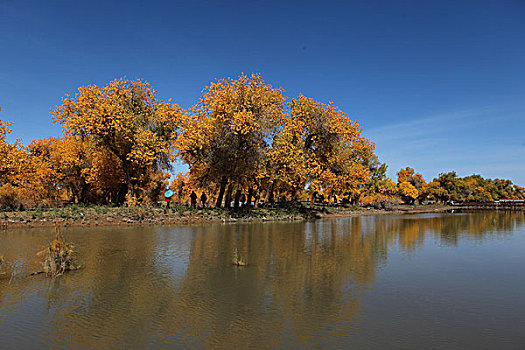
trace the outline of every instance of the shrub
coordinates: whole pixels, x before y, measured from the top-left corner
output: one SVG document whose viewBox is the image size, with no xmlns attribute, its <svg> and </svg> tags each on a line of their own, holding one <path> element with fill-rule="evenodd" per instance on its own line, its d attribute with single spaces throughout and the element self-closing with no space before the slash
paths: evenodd
<svg viewBox="0 0 525 350">
<path fill-rule="evenodd" d="M 6 184 L 0 187 L 0 209 L 14 209 L 18 207 L 22 204 L 19 197 L 18 189 L 10 184 Z"/>
<path fill-rule="evenodd" d="M 44 255 L 45 257 L 43 264 L 43 271 L 40 271 L 51 277 L 62 275 L 64 272 L 78 269 L 80 266 L 73 261 L 73 244 L 66 242 L 61 232 L 57 229 L 55 239 L 49 243 L 48 247 L 37 254 L 38 255 Z"/>
</svg>

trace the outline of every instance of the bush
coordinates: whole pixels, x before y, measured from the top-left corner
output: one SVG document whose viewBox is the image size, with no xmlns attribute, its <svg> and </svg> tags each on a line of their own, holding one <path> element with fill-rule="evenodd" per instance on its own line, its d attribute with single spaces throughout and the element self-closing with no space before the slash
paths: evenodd
<svg viewBox="0 0 525 350">
<path fill-rule="evenodd" d="M 77 265 L 73 260 L 73 244 L 66 242 L 60 231 L 56 228 L 56 236 L 54 240 L 49 243 L 48 247 L 37 254 L 38 255 L 44 255 L 45 259 L 43 263 L 43 271 L 40 271 L 51 277 L 62 275 L 64 272 L 79 269 L 81 265 Z"/>
<path fill-rule="evenodd" d="M 0 209 L 14 209 L 20 207 L 21 203 L 19 196 L 18 189 L 10 184 L 6 184 L 0 187 Z"/>
<path fill-rule="evenodd" d="M 379 209 L 390 211 L 394 210 L 394 206 L 396 205 L 395 201 L 390 199 L 380 199 L 382 200 L 377 200 L 374 204 L 374 208 Z"/>
</svg>

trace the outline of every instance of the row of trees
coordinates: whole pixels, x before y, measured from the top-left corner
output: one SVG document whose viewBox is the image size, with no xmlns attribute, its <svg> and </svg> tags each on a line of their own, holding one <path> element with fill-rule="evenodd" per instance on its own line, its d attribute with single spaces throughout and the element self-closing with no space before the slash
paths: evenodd
<svg viewBox="0 0 525 350">
<path fill-rule="evenodd" d="M 7 143 L 6 136 L 10 131 L 8 123 L 1 124 L 0 141 L 2 152 L 0 163 L 0 194 L 6 203 L 20 202 L 27 205 L 50 204 L 62 199 L 85 203 L 120 203 L 138 198 L 156 200 L 165 186 L 163 182 L 170 176 L 162 171 L 169 168 L 173 138 L 183 112 L 175 105 L 156 100 L 155 91 L 145 82 L 119 79 L 102 88 L 95 86 L 81 87 L 74 99 L 66 95 L 61 106 L 57 106 L 53 112 L 53 120 L 63 125 L 64 135 L 59 138 L 50 138 L 34 141 L 25 147 L 18 141 L 12 144 Z"/>
<path fill-rule="evenodd" d="M 412 204 L 416 201 L 422 202 L 427 199 L 441 202 L 456 201 L 472 201 L 481 202 L 492 201 L 502 199 L 525 199 L 525 188 L 519 186 L 514 184 L 510 180 L 498 179 L 485 179 L 479 175 L 473 175 L 461 178 L 455 172 L 441 173 L 438 177 L 427 183 L 421 174 L 415 173 L 414 169 L 408 167 L 397 172 L 398 178 L 397 187 L 399 195 L 404 202 Z"/>
<path fill-rule="evenodd" d="M 280 200 L 293 201 L 321 195 L 326 200 L 345 199 L 349 202 L 386 200 L 400 196 L 406 203 L 429 198 L 448 201 L 466 193 L 464 189 L 476 185 L 466 198 L 488 198 L 479 194 L 478 186 L 483 188 L 493 197 L 523 197 L 523 190 L 506 180 L 454 180 L 452 187 L 441 177 L 428 184 L 410 168 L 400 170 L 397 185 L 386 176 L 387 165 L 380 163 L 374 153 L 374 143 L 361 135 L 361 127 L 332 104 L 324 104 L 303 96 L 287 99 L 283 89 L 271 87 L 259 75 L 241 76 L 236 79 L 221 79 L 207 86 L 197 104 L 185 111 L 174 103 L 158 100 L 155 91 L 147 82 L 118 79 L 103 87 L 93 86 L 81 87 L 74 97 L 66 95 L 52 113 L 54 122 L 63 126 L 63 137 L 37 140 L 24 147 L 19 141 L 7 142 L 10 124 L 0 121 L 0 205 L 51 205 L 60 199 L 84 203 L 156 203 L 169 184 L 179 199 L 184 200 L 191 191 L 206 192 L 218 206 L 234 202 L 236 207 L 241 200 L 270 203 Z M 178 158 L 189 166 L 188 174 L 180 174 L 168 184 L 170 166 Z M 489 182 L 507 190 L 498 192 L 490 187 Z"/>
</svg>

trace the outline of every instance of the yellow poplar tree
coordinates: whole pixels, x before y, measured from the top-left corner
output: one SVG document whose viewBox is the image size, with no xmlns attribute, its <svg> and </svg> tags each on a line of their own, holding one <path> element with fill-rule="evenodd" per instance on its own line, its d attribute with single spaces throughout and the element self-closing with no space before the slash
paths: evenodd
<svg viewBox="0 0 525 350">
<path fill-rule="evenodd" d="M 415 173 L 414 169 L 410 167 L 406 167 L 405 169 L 402 169 L 397 173 L 398 177 L 398 183 L 399 193 L 404 201 L 412 204 L 417 199 L 420 203 L 427 198 L 429 193 L 430 188 L 420 173 Z M 409 191 L 407 185 L 400 186 L 405 182 L 411 185 L 417 193 L 413 198 L 414 192 L 411 187 Z"/>
<path fill-rule="evenodd" d="M 180 137 L 178 138 L 176 147 L 182 160 L 190 166 L 190 176 L 195 183 L 206 184 L 212 182 L 219 184 L 219 192 L 215 206 L 221 206 L 226 187 L 229 183 L 226 201 L 228 207 L 234 185 L 241 186 L 250 183 L 257 175 L 263 165 L 269 143 L 276 131 L 282 117 L 284 97 L 282 89 L 274 88 L 263 80 L 260 75 L 254 74 L 250 77 L 243 75 L 236 79 L 221 79 L 205 88 L 199 103 L 194 106 L 190 114 L 184 120 Z M 240 196 L 239 188 L 235 196 Z"/>
<path fill-rule="evenodd" d="M 374 145 L 371 141 L 361 135 L 361 128 L 357 121 L 350 120 L 347 115 L 332 104 L 327 105 L 301 95 L 297 99 L 293 99 L 290 104 L 290 116 L 298 126 L 296 138 L 300 143 L 304 153 L 304 162 L 303 167 L 309 180 L 314 187 L 322 189 L 324 193 L 331 196 L 340 195 L 350 196 L 354 202 L 358 200 L 369 174 L 368 161 L 373 155 Z"/>
<path fill-rule="evenodd" d="M 22 187 L 22 183 L 27 180 L 30 173 L 28 160 L 29 156 L 28 153 L 18 139 L 10 144 L 7 140 L 7 136 L 11 131 L 10 127 L 11 123 L 0 120 L 0 207 L 14 207 L 20 205 L 20 196 L 24 194 Z"/>
<path fill-rule="evenodd" d="M 144 182 L 148 177 L 141 176 L 153 169 L 155 171 L 169 168 L 172 155 L 172 146 L 182 115 L 182 111 L 177 105 L 163 102 L 157 99 L 155 90 L 151 88 L 149 84 L 140 80 L 132 81 L 123 78 L 114 80 L 104 87 L 93 85 L 80 87 L 74 98 L 67 95 L 63 98 L 61 106 L 57 106 L 53 112 L 53 120 L 62 125 L 66 134 L 78 135 L 111 152 L 119 161 L 119 165 L 122 169 L 127 190 L 134 196 L 140 187 L 146 186 Z"/>
<path fill-rule="evenodd" d="M 26 166 L 27 153 L 18 139 L 12 143 L 7 142 L 7 136 L 11 131 L 10 127 L 13 123 L 0 121 L 0 185 L 8 183 L 16 184 L 21 180 L 21 176 Z"/>
<path fill-rule="evenodd" d="M 275 137 L 271 147 L 267 154 L 267 164 L 266 168 L 258 174 L 260 179 L 268 179 L 269 185 L 265 202 L 272 201 L 273 192 L 276 179 L 279 185 L 291 193 L 291 199 L 295 200 L 300 192 L 305 186 L 308 179 L 306 164 L 306 153 L 301 138 L 301 133 L 303 129 L 303 122 L 299 120 L 286 117 L 283 121 L 283 126 L 281 130 Z"/>
<path fill-rule="evenodd" d="M 414 202 L 418 197 L 419 193 L 417 189 L 409 182 L 407 181 L 403 181 L 398 184 L 398 188 L 400 196 L 402 197 L 404 201 L 410 204 L 413 204 Z"/>
</svg>

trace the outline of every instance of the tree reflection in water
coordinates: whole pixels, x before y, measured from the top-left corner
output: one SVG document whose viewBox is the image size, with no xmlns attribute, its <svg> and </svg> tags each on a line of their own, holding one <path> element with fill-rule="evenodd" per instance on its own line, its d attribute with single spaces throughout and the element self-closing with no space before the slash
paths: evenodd
<svg viewBox="0 0 525 350">
<path fill-rule="evenodd" d="M 413 252 L 424 246 L 427 239 L 438 240 L 442 245 L 455 246 L 462 240 L 481 240 L 508 235 L 525 223 L 524 213 L 503 214 L 489 212 L 463 215 L 376 216 L 347 218 L 301 223 L 236 224 L 191 226 L 183 228 L 126 228 L 70 229 L 67 233 L 68 239 L 75 242 L 85 269 L 54 280 L 18 278 L 10 284 L 0 279 L 0 334 L 31 333 L 28 337 L 14 337 L 8 341 L 11 347 L 29 346 L 43 342 L 51 347 L 96 348 L 124 347 L 133 348 L 174 346 L 220 348 L 268 348 L 286 345 L 320 345 L 340 336 L 348 337 L 359 330 L 360 304 L 368 289 L 373 288 L 378 269 L 388 263 L 388 250 L 398 246 L 402 251 Z M 30 257 L 35 250 L 37 237 L 44 241 L 49 233 L 37 234 L 33 231 L 9 231 L 0 236 L 0 247 L 5 247 L 12 258 Z M 250 266 L 240 267 L 231 264 L 235 248 Z M 45 306 L 28 312 L 26 304 Z M 23 265 L 30 270 L 32 261 Z"/>
</svg>

